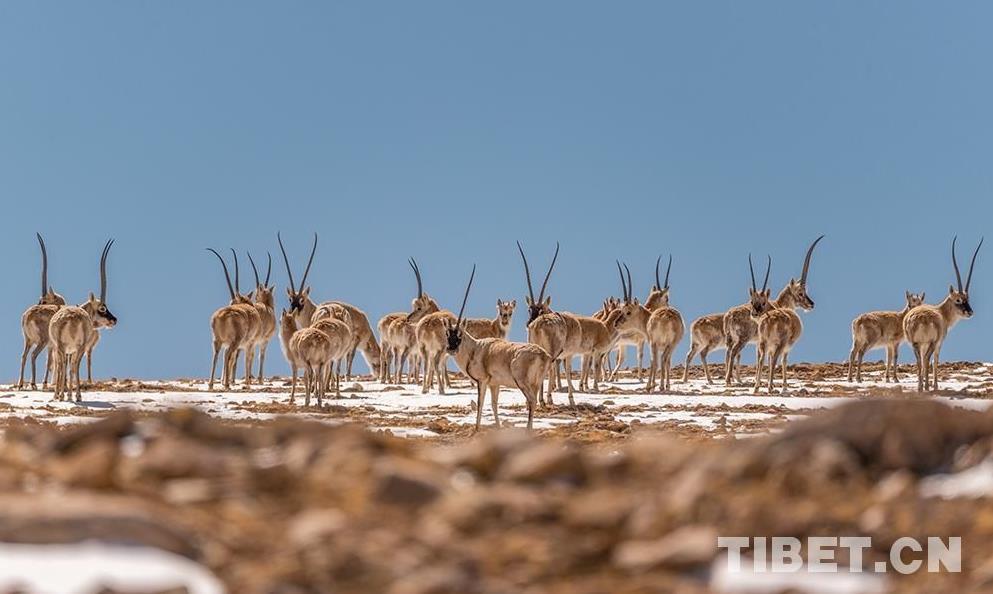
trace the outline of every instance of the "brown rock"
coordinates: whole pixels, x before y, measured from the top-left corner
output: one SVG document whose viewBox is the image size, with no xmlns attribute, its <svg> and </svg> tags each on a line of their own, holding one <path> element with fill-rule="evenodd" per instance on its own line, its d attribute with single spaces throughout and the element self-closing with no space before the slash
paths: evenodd
<svg viewBox="0 0 993 594">
<path fill-rule="evenodd" d="M 674 569 L 679 569 L 706 564 L 712 561 L 717 551 L 717 531 L 709 526 L 694 525 L 681 528 L 657 540 L 636 540 L 623 542 L 616 548 L 613 558 L 614 565 L 627 571 L 641 571 L 660 567 Z"/>
<path fill-rule="evenodd" d="M 430 503 L 436 499 L 442 492 L 441 479 L 438 474 L 429 469 L 425 464 L 406 461 L 397 460 L 377 465 L 375 469 L 376 484 L 375 489 L 375 499 L 382 503 L 417 507 Z"/>
<path fill-rule="evenodd" d="M 524 482 L 547 482 L 551 481 L 578 484 L 585 482 L 586 474 L 581 454 L 575 447 L 553 443 L 539 443 L 513 454 L 500 468 L 499 477 L 505 480 Z"/>
</svg>

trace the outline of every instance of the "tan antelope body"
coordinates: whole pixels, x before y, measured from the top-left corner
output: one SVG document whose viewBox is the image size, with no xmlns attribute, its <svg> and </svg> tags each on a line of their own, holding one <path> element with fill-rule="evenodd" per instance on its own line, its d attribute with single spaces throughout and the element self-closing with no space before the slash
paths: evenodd
<svg viewBox="0 0 993 594">
<path fill-rule="evenodd" d="M 36 367 L 37 357 L 49 345 L 48 329 L 52 316 L 62 306 L 66 305 L 66 300 L 48 285 L 47 274 L 48 266 L 47 251 L 42 235 L 36 233 L 42 256 L 41 291 L 38 303 L 30 307 L 22 314 L 21 325 L 24 343 L 20 366 L 20 372 L 17 388 L 21 390 L 24 386 L 24 372 L 29 351 L 31 355 L 31 389 L 37 389 L 36 376 Z M 50 353 L 43 383 L 43 387 L 47 388 L 48 379 L 51 366 L 51 358 Z"/>
<path fill-rule="evenodd" d="M 516 300 L 506 301 L 498 299 L 496 307 L 497 311 L 496 317 L 492 319 L 487 319 L 471 318 L 464 320 L 464 326 L 466 331 L 476 339 L 493 338 L 498 338 L 505 339 L 508 334 L 516 306 Z"/>
<path fill-rule="evenodd" d="M 958 287 L 950 286 L 948 295 L 939 305 L 920 305 L 912 309 L 904 318 L 904 331 L 906 339 L 914 351 L 918 370 L 918 391 L 938 390 L 938 369 L 941 346 L 950 328 L 961 319 L 972 318 L 973 312 L 969 300 L 969 290 L 976 257 L 983 242 L 981 239 L 972 257 L 966 283 L 963 285 L 955 254 L 956 237 L 952 244 L 952 260 Z"/>
<path fill-rule="evenodd" d="M 691 344 L 686 357 L 683 376 L 683 382 L 688 381 L 689 368 L 694 357 L 699 354 L 707 383 L 713 384 L 707 360 L 708 354 L 714 350 L 726 348 L 726 338 L 724 332 L 724 320 L 726 312 L 701 316 L 693 321 L 690 327 Z"/>
<path fill-rule="evenodd" d="M 434 382 L 436 375 L 438 380 L 438 394 L 444 394 L 447 381 L 447 346 L 446 330 L 450 323 L 456 321 L 456 316 L 450 311 L 438 311 L 426 315 L 415 324 L 415 332 L 417 347 L 425 367 L 424 377 L 422 387 L 422 393 L 428 393 Z"/>
<path fill-rule="evenodd" d="M 886 348 L 884 380 L 897 382 L 897 362 L 900 343 L 905 339 L 903 324 L 906 315 L 912 309 L 924 303 L 924 293 L 918 294 L 905 291 L 906 305 L 902 311 L 875 311 L 859 315 L 852 323 L 852 347 L 850 353 L 848 369 L 848 381 L 862 382 L 862 364 L 866 352 L 875 348 Z"/>
<path fill-rule="evenodd" d="M 600 320 L 590 316 L 574 316 L 579 323 L 580 335 L 579 352 L 582 356 L 582 372 L 580 380 L 580 391 L 589 392 L 588 380 L 589 376 L 593 375 L 593 392 L 598 394 L 600 390 L 599 383 L 603 375 L 604 362 L 608 353 L 616 346 L 620 333 L 609 323 L 619 315 L 619 309 L 608 314 L 606 320 Z"/>
<path fill-rule="evenodd" d="M 553 363 L 552 357 L 538 345 L 510 342 L 500 338 L 486 338 L 478 339 L 469 332 L 462 317 L 475 271 L 474 265 L 458 318 L 447 321 L 446 336 L 446 351 L 454 357 L 459 368 L 477 384 L 477 416 L 475 430 L 479 430 L 481 424 L 483 403 L 486 390 L 490 392 L 494 424 L 499 428 L 498 403 L 500 387 L 517 387 L 525 397 L 528 410 L 527 429 L 532 429 L 536 401 L 542 390 L 542 383 Z"/>
<path fill-rule="evenodd" d="M 257 381 L 261 385 L 264 381 L 264 365 L 268 346 L 276 331 L 276 320 L 274 296 L 274 286 L 270 285 L 272 260 L 271 255 L 267 254 L 268 258 L 267 270 L 264 282 L 260 278 L 258 270 L 249 252 L 248 257 L 252 267 L 256 283 L 256 287 L 252 294 L 252 301 L 260 316 L 260 329 L 256 336 L 256 341 L 252 349 L 258 349 L 258 356 L 259 360 Z M 248 370 L 250 376 L 253 371 L 250 366 Z"/>
<path fill-rule="evenodd" d="M 317 242 L 317 234 L 315 233 L 311 254 L 299 287 L 295 285 L 287 255 L 279 234 L 277 232 L 277 237 L 288 275 L 289 285 L 287 289 L 291 312 L 296 316 L 299 327 L 306 327 L 311 324 L 316 311 L 324 306 L 337 305 L 345 308 L 349 313 L 352 336 L 352 345 L 346 358 L 338 364 L 340 374 L 342 364 L 347 365 L 346 377 L 351 380 L 351 371 L 356 351 L 361 352 L 374 378 L 378 376 L 381 356 L 380 348 L 368 318 L 364 311 L 350 304 L 340 301 L 327 301 L 318 305 L 310 297 L 310 287 L 305 284 L 316 252 Z"/>
<path fill-rule="evenodd" d="M 81 401 L 80 363 L 86 351 L 94 342 L 93 336 L 99 328 L 116 326 L 117 319 L 110 311 L 106 304 L 107 284 L 106 259 L 115 240 L 110 240 L 105 244 L 100 262 L 101 289 L 99 298 L 90 293 L 88 300 L 79 306 L 63 306 L 51 316 L 48 333 L 54 375 L 55 391 L 54 398 L 61 401 L 68 395 L 71 400 L 74 390 L 76 402 Z M 76 385 L 73 391 L 73 377 Z"/>
<path fill-rule="evenodd" d="M 740 369 L 742 352 L 747 345 L 757 343 L 758 335 L 758 325 L 751 313 L 752 309 L 750 302 L 729 309 L 723 316 L 722 330 L 725 340 L 725 384 L 730 387 L 735 382 L 741 383 Z"/>
<path fill-rule="evenodd" d="M 340 362 L 346 358 L 351 351 L 352 343 L 351 325 L 341 317 L 318 317 L 310 327 L 320 331 L 328 337 L 329 343 L 329 355 L 328 366 L 322 380 L 326 385 L 330 383 L 332 376 L 334 381 L 335 397 L 340 399 Z M 347 310 L 340 313 L 339 316 L 348 316 Z"/>
<path fill-rule="evenodd" d="M 247 353 L 255 344 L 262 325 L 260 314 L 250 299 L 236 292 L 223 257 L 214 249 L 208 248 L 221 262 L 230 296 L 229 304 L 216 310 L 212 315 L 210 322 L 212 334 L 212 355 L 211 374 L 207 389 L 214 390 L 217 360 L 223 349 L 224 355 L 222 366 L 222 382 L 225 390 L 229 390 L 235 379 L 236 364 L 238 353 L 243 350 Z"/>
<path fill-rule="evenodd" d="M 377 329 L 379 334 L 381 352 L 379 380 L 385 383 L 393 380 L 392 370 L 397 366 L 396 383 L 400 383 L 400 379 L 403 367 L 399 365 L 401 349 L 395 346 L 392 334 L 392 327 L 393 323 L 406 317 L 407 312 L 392 312 L 381 317 L 377 324 Z"/>
<path fill-rule="evenodd" d="M 280 341 L 292 371 L 290 404 L 295 404 L 295 394 L 298 370 L 304 368 L 305 396 L 305 406 L 309 406 L 311 394 L 316 394 L 318 406 L 322 405 L 326 382 L 325 378 L 331 361 L 333 347 L 327 334 L 315 328 L 310 327 L 298 329 L 294 314 L 283 309 L 280 318 Z"/>
<path fill-rule="evenodd" d="M 804 261 L 802 274 L 800 280 L 791 279 L 774 301 L 769 300 L 770 292 L 767 286 L 769 269 L 767 269 L 765 284 L 760 292 L 756 287 L 750 256 L 749 261 L 753 285 L 750 291 L 752 310 L 752 314 L 756 319 L 758 326 L 757 360 L 754 392 L 758 393 L 761 387 L 761 378 L 765 357 L 769 358 L 768 391 L 772 394 L 774 387 L 774 375 L 778 362 L 782 360 L 782 391 L 786 393 L 787 381 L 788 355 L 802 333 L 802 323 L 795 310 L 799 308 L 809 311 L 814 309 L 814 302 L 808 295 L 806 287 L 810 261 L 814 248 L 824 236 L 820 235 L 809 247 Z M 771 269 L 771 258 L 768 265 Z"/>
</svg>

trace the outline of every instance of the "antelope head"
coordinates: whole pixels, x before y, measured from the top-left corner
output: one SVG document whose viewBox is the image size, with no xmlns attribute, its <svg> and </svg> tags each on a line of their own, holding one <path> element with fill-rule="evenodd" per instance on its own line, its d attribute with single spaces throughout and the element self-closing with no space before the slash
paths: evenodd
<svg viewBox="0 0 993 594">
<path fill-rule="evenodd" d="M 925 299 L 925 293 L 923 292 L 916 294 L 909 291 L 905 292 L 906 303 L 906 307 L 908 310 L 923 304 Z"/>
<path fill-rule="evenodd" d="M 411 311 L 406 317 L 406 321 L 412 323 L 419 321 L 426 315 L 440 311 L 440 308 L 437 302 L 423 291 L 423 286 L 422 279 L 419 267 L 414 259 L 410 258 L 408 262 L 414 273 L 417 283 L 417 296 L 412 300 L 411 307 Z"/>
<path fill-rule="evenodd" d="M 516 299 L 509 301 L 503 301 L 499 299 L 497 301 L 497 312 L 500 324 L 505 327 L 510 327 L 512 319 L 516 306 Z"/>
<path fill-rule="evenodd" d="M 447 350 L 450 353 L 455 353 L 462 344 L 464 336 L 464 324 L 463 315 L 469 293 L 474 277 L 476 267 L 474 264 L 465 292 L 462 304 L 456 321 L 446 320 L 445 326 L 446 328 Z"/>
<path fill-rule="evenodd" d="M 290 312 L 295 314 L 302 310 L 309 298 L 310 288 L 306 283 L 316 251 L 318 237 L 315 231 L 312 249 L 307 265 L 299 286 L 295 284 L 286 252 L 278 232 L 277 237 L 286 268 L 289 284 L 287 288 L 287 292 L 290 308 Z"/>
<path fill-rule="evenodd" d="M 751 256 L 749 253 L 749 264 L 751 279 L 751 287 L 749 291 L 751 310 L 751 316 L 756 317 L 761 316 L 773 308 L 770 298 L 770 291 L 768 287 L 769 274 L 771 270 L 771 256 L 768 256 L 767 269 L 762 288 L 758 289 L 755 278 Z"/>
<path fill-rule="evenodd" d="M 117 322 L 117 318 L 112 314 L 107 305 L 107 284 L 106 261 L 114 241 L 112 238 L 106 243 L 101 256 L 100 265 L 100 296 L 98 298 L 91 292 L 86 303 L 81 306 L 90 316 L 93 321 L 94 326 L 98 328 L 107 327 L 114 327 Z"/>
<path fill-rule="evenodd" d="M 671 254 L 669 257 L 664 283 L 660 281 L 659 269 L 661 258 L 661 254 L 657 259 L 655 270 L 655 285 L 652 287 L 645 305 L 648 309 L 653 310 L 662 307 L 668 307 L 669 303 L 669 278 L 671 270 L 672 260 Z"/>
<path fill-rule="evenodd" d="M 56 293 L 48 283 L 47 278 L 48 265 L 47 250 L 43 239 L 40 233 L 35 233 L 41 250 L 42 258 L 41 288 L 41 292 L 38 305 L 66 305 L 66 300 L 60 294 Z"/>
<path fill-rule="evenodd" d="M 949 297 L 961 317 L 968 318 L 973 315 L 973 311 L 969 302 L 969 292 L 975 261 L 983 242 L 982 237 L 972 257 L 966 281 L 963 287 L 963 285 L 957 261 L 955 248 L 956 246 L 957 237 L 954 237 L 952 245 L 952 260 L 954 271 L 956 276 L 957 288 L 950 285 L 949 290 Z"/>
<path fill-rule="evenodd" d="M 608 324 L 608 328 L 612 328 L 612 324 L 619 329 L 627 329 L 626 327 L 622 328 L 625 323 L 630 320 L 632 324 L 636 321 L 636 314 L 643 309 L 637 298 L 633 296 L 633 285 L 630 270 L 626 264 L 623 265 L 624 272 L 621 268 L 621 263 L 616 262 L 622 286 L 622 300 L 615 302 L 614 306 L 608 311 L 607 316 L 604 321 Z"/>
<path fill-rule="evenodd" d="M 559 251 L 559 245 L 557 241 L 556 246 L 556 250 L 543 282 L 538 298 L 536 299 L 534 295 L 529 266 L 521 244 L 517 241 L 517 246 L 523 261 L 529 293 L 526 298 L 526 302 L 529 312 L 529 318 L 527 323 L 529 324 L 541 315 L 551 312 L 550 305 L 551 301 L 551 297 L 545 297 L 545 293 L 550 275 L 554 267 Z"/>
<path fill-rule="evenodd" d="M 791 295 L 794 303 L 803 309 L 808 311 L 813 309 L 815 304 L 809 296 L 807 292 L 807 279 L 811 257 L 815 247 L 825 236 L 821 235 L 811 244 L 806 253 L 800 280 L 790 279 L 787 288 Z"/>
<path fill-rule="evenodd" d="M 266 275 L 263 283 L 261 279 L 258 270 L 249 251 L 247 255 L 253 270 L 256 285 L 252 295 L 255 302 L 262 304 L 270 309 L 274 309 L 274 286 L 270 284 L 272 262 L 271 255 L 267 252 L 268 261 Z"/>
</svg>

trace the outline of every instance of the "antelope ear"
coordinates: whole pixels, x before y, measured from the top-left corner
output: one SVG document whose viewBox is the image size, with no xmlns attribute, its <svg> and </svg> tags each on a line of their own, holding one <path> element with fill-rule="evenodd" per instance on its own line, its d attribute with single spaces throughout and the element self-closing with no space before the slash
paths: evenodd
<svg viewBox="0 0 993 594">
<path fill-rule="evenodd" d="M 955 288 L 951 285 L 949 285 L 949 294 L 953 294 L 955 292 Z"/>
<path fill-rule="evenodd" d="M 546 307 L 550 306 L 551 302 L 551 297 L 549 296 L 545 298 L 544 304 Z"/>
<path fill-rule="evenodd" d="M 512 299 L 514 300 L 511 300 L 510 305 L 511 308 L 515 308 L 517 304 L 516 299 Z"/>
<path fill-rule="evenodd" d="M 89 301 L 91 301 L 91 302 L 96 300 L 95 296 L 93 292 L 90 292 L 89 295 Z"/>
<path fill-rule="evenodd" d="M 640 302 L 638 298 L 634 298 L 633 301 L 634 305 L 638 306 L 639 304 L 640 306 Z"/>
<path fill-rule="evenodd" d="M 524 298 L 526 303 L 529 307 L 533 305 L 534 305 L 534 303 L 530 296 Z"/>
<path fill-rule="evenodd" d="M 922 292 L 920 295 L 920 300 L 923 302 L 925 299 L 925 292 Z"/>
<path fill-rule="evenodd" d="M 291 298 L 293 297 L 293 293 L 289 286 L 286 287 L 286 292 L 289 297 Z"/>
<path fill-rule="evenodd" d="M 497 306 L 498 308 L 502 307 L 503 303 L 501 299 L 498 298 L 497 301 Z"/>
<path fill-rule="evenodd" d="M 310 292 L 310 287 L 308 286 L 303 289 L 302 293 L 301 293 L 303 297 L 308 297 Z"/>
<path fill-rule="evenodd" d="M 912 293 L 908 290 L 905 290 L 905 298 L 909 301 L 911 298 Z"/>
</svg>

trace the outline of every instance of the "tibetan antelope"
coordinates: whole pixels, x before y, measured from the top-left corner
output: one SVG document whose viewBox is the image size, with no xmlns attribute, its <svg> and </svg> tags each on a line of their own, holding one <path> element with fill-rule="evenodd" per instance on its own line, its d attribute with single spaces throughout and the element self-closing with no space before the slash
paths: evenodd
<svg viewBox="0 0 993 594">
<path fill-rule="evenodd" d="M 231 247 L 235 270 L 234 289 L 238 302 L 231 305 L 247 310 L 252 323 L 250 329 L 250 334 L 246 342 L 241 349 L 244 353 L 245 367 L 245 377 L 244 384 L 246 388 L 251 387 L 252 373 L 254 361 L 255 346 L 260 342 L 260 338 L 263 332 L 263 320 L 262 315 L 251 297 L 240 292 L 240 268 L 236 251 Z M 236 374 L 237 362 L 236 356 L 232 373 L 233 381 Z"/>
<path fill-rule="evenodd" d="M 761 387 L 761 375 L 765 358 L 769 357 L 768 390 L 771 394 L 774 388 L 773 377 L 780 357 L 782 361 L 782 377 L 783 393 L 787 388 L 787 376 L 788 354 L 802 333 L 802 322 L 795 310 L 799 308 L 809 311 L 814 309 L 814 303 L 807 293 L 807 280 L 811 256 L 817 244 L 824 238 L 822 234 L 811 244 L 806 253 L 800 280 L 791 279 L 774 301 L 769 299 L 771 293 L 767 287 L 771 258 L 769 260 L 763 291 L 757 291 L 750 255 L 749 263 L 752 280 L 752 288 L 750 292 L 752 313 L 758 324 L 757 334 L 758 338 L 754 392 L 758 393 Z"/>
<path fill-rule="evenodd" d="M 229 304 L 215 311 L 211 317 L 212 345 L 213 350 L 209 390 L 213 390 L 219 353 L 224 349 L 224 357 L 222 371 L 222 378 L 224 389 L 229 389 L 233 383 L 238 353 L 243 349 L 250 351 L 261 323 L 261 319 L 258 311 L 245 296 L 239 294 L 232 283 L 228 269 L 222 256 L 212 248 L 206 248 L 221 261 L 230 297 Z"/>
<path fill-rule="evenodd" d="M 324 305 L 315 312 L 314 320 L 310 328 L 316 329 L 324 333 L 328 337 L 330 346 L 329 365 L 323 378 L 324 383 L 329 387 L 332 379 L 334 380 L 335 398 L 340 398 L 340 363 L 351 353 L 352 339 L 349 311 L 339 305 L 329 307 Z"/>
<path fill-rule="evenodd" d="M 42 258 L 41 287 L 40 297 L 37 303 L 28 308 L 22 315 L 21 324 L 24 343 L 20 366 L 20 372 L 17 389 L 22 389 L 24 385 L 24 372 L 29 350 L 31 353 L 31 389 L 37 389 L 36 378 L 36 362 L 39 355 L 48 345 L 49 340 L 48 333 L 49 324 L 53 315 L 66 303 L 65 299 L 53 290 L 47 279 L 48 264 L 47 251 L 43 238 L 40 234 L 36 232 L 36 237 L 40 247 Z M 51 358 L 50 353 L 46 369 L 42 388 L 47 388 L 48 379 L 51 366 Z"/>
<path fill-rule="evenodd" d="M 713 384 L 706 356 L 713 350 L 726 348 L 726 343 L 724 329 L 724 320 L 726 312 L 721 312 L 698 317 L 691 325 L 691 344 L 686 357 L 682 381 L 687 383 L 689 374 L 689 368 L 694 357 L 699 353 L 707 384 Z"/>
<path fill-rule="evenodd" d="M 500 338 L 505 339 L 508 335 L 513 316 L 516 306 L 516 300 L 506 301 L 497 298 L 496 307 L 496 317 L 492 319 L 478 318 L 471 318 L 463 321 L 466 330 L 474 337 L 478 339 L 489 338 Z"/>
<path fill-rule="evenodd" d="M 419 360 L 419 351 L 416 338 L 416 323 L 426 315 L 441 310 L 436 302 L 424 293 L 421 275 L 416 261 L 412 258 L 407 262 L 414 273 L 417 284 L 417 296 L 412 300 L 410 312 L 396 312 L 385 315 L 377 324 L 380 333 L 382 358 L 380 369 L 380 379 L 385 382 L 391 380 L 390 370 L 394 365 L 396 369 L 396 382 L 400 384 L 403 367 L 410 358 L 412 371 Z"/>
<path fill-rule="evenodd" d="M 281 313 L 280 322 L 280 341 L 292 372 L 290 404 L 295 404 L 295 394 L 298 370 L 304 368 L 305 398 L 305 406 L 309 406 L 312 393 L 316 395 L 318 407 L 322 406 L 326 383 L 325 379 L 332 356 L 333 347 L 327 334 L 311 326 L 297 330 L 295 315 L 284 309 Z"/>
<path fill-rule="evenodd" d="M 938 305 L 920 305 L 914 308 L 904 317 L 903 326 L 906 339 L 911 345 L 914 351 L 918 369 L 918 391 L 938 390 L 938 367 L 941 347 L 949 329 L 961 319 L 972 317 L 973 311 L 969 302 L 969 290 L 975 261 L 984 239 L 981 239 L 972 257 L 965 285 L 963 286 L 955 251 L 957 236 L 952 243 L 952 261 L 958 287 L 949 285 L 949 295 Z"/>
<path fill-rule="evenodd" d="M 499 427 L 498 406 L 500 387 L 515 387 L 520 390 L 526 399 L 528 412 L 527 430 L 532 429 L 536 401 L 542 390 L 542 383 L 554 362 L 552 357 L 539 345 L 510 342 L 500 338 L 478 338 L 472 335 L 463 319 L 464 310 L 475 273 L 474 265 L 458 317 L 451 320 L 446 320 L 446 350 L 455 360 L 460 369 L 477 384 L 477 414 L 475 430 L 480 430 L 484 397 L 488 388 L 490 394 L 495 426 Z"/>
<path fill-rule="evenodd" d="M 664 283 L 660 285 L 658 275 L 658 259 L 656 265 L 656 285 L 648 301 L 646 309 L 651 312 L 646 325 L 647 342 L 650 350 L 650 363 L 648 380 L 645 389 L 646 393 L 650 393 L 654 390 L 656 378 L 659 380 L 661 390 L 666 391 L 670 390 L 671 368 L 672 355 L 676 346 L 682 338 L 685 328 L 680 312 L 669 305 L 669 273 L 671 269 L 671 255 Z"/>
<path fill-rule="evenodd" d="M 352 344 L 345 360 L 347 364 L 346 378 L 351 379 L 352 364 L 357 350 L 361 352 L 374 378 L 378 376 L 381 356 L 379 345 L 372 330 L 368 317 L 362 310 L 350 304 L 340 301 L 328 301 L 319 305 L 338 304 L 349 310 L 352 335 Z M 306 283 L 316 251 L 318 237 L 315 232 L 311 253 L 299 286 L 294 283 L 289 261 L 279 233 L 277 237 L 288 275 L 289 285 L 287 289 L 291 313 L 296 316 L 298 327 L 308 327 L 312 322 L 313 315 L 319 306 L 310 297 L 310 288 Z M 341 364 L 339 361 L 339 374 Z"/>
<path fill-rule="evenodd" d="M 257 348 L 259 360 L 257 381 L 260 386 L 264 381 L 264 365 L 268 346 L 276 331 L 276 322 L 274 298 L 274 285 L 270 285 L 272 263 L 271 254 L 267 253 L 268 261 L 264 283 L 261 279 L 255 263 L 250 253 L 247 253 L 255 278 L 256 286 L 252 294 L 253 304 L 260 314 L 261 328 L 257 336 L 255 344 L 252 349 Z M 253 370 L 249 368 L 249 376 Z"/>
<path fill-rule="evenodd" d="M 624 299 L 602 317 L 575 316 L 580 324 L 582 335 L 582 371 L 580 383 L 581 389 L 587 390 L 588 378 L 592 373 L 594 384 L 593 392 L 599 392 L 599 381 L 603 373 L 609 352 L 617 345 L 621 337 L 625 335 L 640 338 L 645 336 L 643 326 L 637 323 L 630 326 L 620 327 L 619 322 L 647 311 L 638 302 L 633 296 L 630 273 L 625 264 L 628 274 L 627 285 L 618 261 L 618 270 L 620 274 Z"/>
<path fill-rule="evenodd" d="M 550 308 L 551 296 L 545 297 L 545 291 L 559 252 L 559 243 L 556 244 L 556 250 L 543 282 L 539 295 L 535 299 L 528 262 L 519 241 L 517 245 L 523 262 L 529 294 L 526 298 L 529 315 L 527 326 L 529 343 L 536 344 L 550 354 L 556 362 L 549 368 L 547 396 L 548 404 L 553 405 L 552 394 L 557 384 L 558 361 L 562 361 L 566 374 L 567 390 L 571 407 L 575 405 L 572 378 L 572 358 L 577 355 L 582 355 L 582 328 L 576 315 L 554 311 Z M 539 402 L 543 407 L 546 399 L 539 393 Z"/>
<path fill-rule="evenodd" d="M 112 238 L 105 244 L 100 262 L 100 295 L 99 299 L 91 292 L 86 302 L 78 306 L 63 306 L 52 316 L 49 326 L 49 347 L 52 355 L 55 389 L 54 399 L 62 400 L 68 395 L 71 401 L 73 390 L 72 379 L 75 378 L 75 402 L 81 402 L 80 364 L 83 355 L 91 345 L 99 328 L 116 326 L 117 320 L 107 306 L 107 284 L 106 261 L 114 241 Z"/>
<path fill-rule="evenodd" d="M 893 382 L 898 382 L 897 373 L 897 362 L 900 343 L 904 340 L 903 322 L 907 312 L 924 303 L 925 293 L 916 294 L 905 291 L 906 305 L 901 311 L 875 311 L 859 315 L 852 323 L 852 344 L 848 367 L 848 381 L 862 382 L 862 362 L 867 351 L 876 348 L 885 348 L 884 382 L 889 382 L 891 377 Z"/>
</svg>

